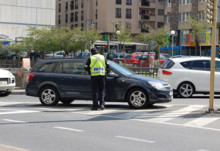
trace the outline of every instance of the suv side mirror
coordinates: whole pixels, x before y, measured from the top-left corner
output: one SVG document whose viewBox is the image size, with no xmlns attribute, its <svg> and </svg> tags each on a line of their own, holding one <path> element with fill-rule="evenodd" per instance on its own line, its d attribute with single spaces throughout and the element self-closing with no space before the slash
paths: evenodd
<svg viewBox="0 0 220 151">
<path fill-rule="evenodd" d="M 119 78 L 120 76 L 118 74 L 114 73 L 108 73 L 108 75 L 106 76 L 110 77 Z"/>
</svg>

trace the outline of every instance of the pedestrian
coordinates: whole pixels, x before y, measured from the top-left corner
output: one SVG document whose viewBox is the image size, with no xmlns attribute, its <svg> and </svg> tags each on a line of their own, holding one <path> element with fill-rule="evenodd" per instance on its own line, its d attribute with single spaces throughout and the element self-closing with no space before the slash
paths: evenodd
<svg viewBox="0 0 220 151">
<path fill-rule="evenodd" d="M 100 106 L 101 111 L 105 109 L 105 103 L 104 99 L 105 95 L 105 87 L 106 75 L 108 68 L 109 70 L 109 65 L 107 61 L 103 55 L 99 54 L 97 49 L 96 48 L 92 48 L 91 51 L 92 56 L 89 57 L 85 65 L 85 69 L 91 76 L 91 86 L 92 90 L 93 106 L 91 110 L 98 110 Z"/>
</svg>

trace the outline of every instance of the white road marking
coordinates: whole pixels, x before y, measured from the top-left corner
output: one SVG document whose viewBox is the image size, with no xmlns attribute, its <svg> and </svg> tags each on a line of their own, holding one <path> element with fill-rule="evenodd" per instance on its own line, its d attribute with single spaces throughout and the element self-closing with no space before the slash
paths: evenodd
<svg viewBox="0 0 220 151">
<path fill-rule="evenodd" d="M 83 111 L 75 112 L 73 113 L 78 113 L 90 115 L 101 115 L 111 113 L 116 113 L 120 110 L 112 109 L 107 109 L 103 110 L 91 111 Z"/>
<path fill-rule="evenodd" d="M 26 123 L 28 122 L 15 120 L 9 119 L 1 119 L 8 122 L 21 123 Z"/>
<path fill-rule="evenodd" d="M 75 129 L 63 127 L 56 127 L 58 126 L 54 127 L 54 128 L 59 129 L 72 131 L 79 132 L 83 132 L 84 130 Z"/>
<path fill-rule="evenodd" d="M 200 109 L 206 106 L 202 105 L 191 105 L 189 106 L 179 110 L 176 110 L 172 112 L 165 114 L 164 115 L 149 119 L 145 119 L 148 121 L 155 122 L 163 123 L 178 117 L 188 114 L 192 112 Z"/>
<path fill-rule="evenodd" d="M 201 127 L 202 127 L 211 123 L 219 119 L 219 118 L 205 117 L 201 117 L 199 118 L 198 118 L 194 120 L 190 121 L 183 125 L 186 126 Z"/>
<path fill-rule="evenodd" d="M 122 136 L 115 136 L 118 138 L 130 140 L 135 141 L 147 143 L 155 143 L 155 141 L 146 140 L 142 139 L 135 138 Z"/>
<path fill-rule="evenodd" d="M 36 111 L 24 110 L 16 110 L 18 111 L 14 111 L 4 112 L 0 113 L 0 115 L 11 114 L 15 114 L 28 113 L 33 113 L 38 112 L 40 111 Z"/>
</svg>

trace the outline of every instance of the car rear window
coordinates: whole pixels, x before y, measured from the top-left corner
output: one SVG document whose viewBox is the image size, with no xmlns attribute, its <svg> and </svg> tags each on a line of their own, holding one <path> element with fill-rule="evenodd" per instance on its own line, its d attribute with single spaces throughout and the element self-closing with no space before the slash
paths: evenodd
<svg viewBox="0 0 220 151">
<path fill-rule="evenodd" d="M 171 69 L 169 68 L 173 67 L 173 66 L 175 63 L 171 60 L 169 60 L 169 59 L 165 61 L 161 68 L 164 69 Z"/>
<path fill-rule="evenodd" d="M 57 62 L 51 62 L 53 63 L 48 63 L 44 64 L 41 66 L 39 67 L 41 68 L 38 68 L 37 72 L 48 73 L 54 73 L 56 68 L 58 64 Z"/>
</svg>

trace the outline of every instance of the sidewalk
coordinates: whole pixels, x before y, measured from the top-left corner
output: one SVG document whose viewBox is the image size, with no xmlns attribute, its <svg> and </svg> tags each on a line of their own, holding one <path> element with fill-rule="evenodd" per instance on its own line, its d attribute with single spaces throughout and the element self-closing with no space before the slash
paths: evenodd
<svg viewBox="0 0 220 151">
<path fill-rule="evenodd" d="M 25 95 L 25 89 L 19 87 L 15 87 L 12 91 L 12 93 L 10 94 L 15 95 Z"/>
</svg>

